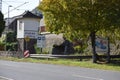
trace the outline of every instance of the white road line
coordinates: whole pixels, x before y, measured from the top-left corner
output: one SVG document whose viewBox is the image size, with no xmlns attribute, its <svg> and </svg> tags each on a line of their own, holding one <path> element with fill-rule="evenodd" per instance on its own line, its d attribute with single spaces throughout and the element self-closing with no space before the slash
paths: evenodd
<svg viewBox="0 0 120 80">
<path fill-rule="evenodd" d="M 94 80 L 103 80 L 103 79 L 91 77 L 78 75 L 74 75 L 72 76 L 77 77 L 84 78 Z"/>
<path fill-rule="evenodd" d="M 13 80 L 13 79 L 1 76 L 0 77 L 1 78 L 8 80 Z"/>
</svg>

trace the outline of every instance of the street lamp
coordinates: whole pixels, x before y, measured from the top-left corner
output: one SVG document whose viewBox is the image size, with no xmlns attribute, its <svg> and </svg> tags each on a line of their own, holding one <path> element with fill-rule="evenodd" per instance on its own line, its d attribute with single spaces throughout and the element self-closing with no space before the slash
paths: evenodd
<svg viewBox="0 0 120 80">
<path fill-rule="evenodd" d="M 10 22 L 9 19 L 10 15 L 9 17 L 10 10 L 10 7 L 12 7 L 10 4 L 8 7 L 8 21 L 7 19 L 8 23 L 6 27 L 6 36 L 5 43 L 7 43 L 7 34 L 9 30 L 9 26 Z M 5 49 L 7 52 L 7 46 L 6 44 Z"/>
<path fill-rule="evenodd" d="M 2 13 L 2 0 L 0 0 L 0 10 Z"/>
<path fill-rule="evenodd" d="M 9 5 L 8 8 L 8 27 L 9 29 L 10 19 L 10 15 L 9 17 L 10 13 L 10 7 L 12 7 L 12 5 Z"/>
</svg>

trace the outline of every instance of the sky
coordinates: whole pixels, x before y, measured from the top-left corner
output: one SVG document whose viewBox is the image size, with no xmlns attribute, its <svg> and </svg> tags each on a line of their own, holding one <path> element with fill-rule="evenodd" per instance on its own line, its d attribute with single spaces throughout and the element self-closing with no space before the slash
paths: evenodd
<svg viewBox="0 0 120 80">
<path fill-rule="evenodd" d="M 11 6 L 13 7 L 9 7 L 9 12 L 10 10 L 9 14 L 9 17 L 13 17 L 19 15 L 23 13 L 27 10 L 31 11 L 32 10 L 36 7 L 38 6 L 39 2 L 39 0 L 2 0 L 2 12 L 4 16 L 4 18 L 7 18 L 8 16 L 8 6 L 12 5 Z M 25 2 L 26 2 L 26 3 L 25 4 Z"/>
</svg>

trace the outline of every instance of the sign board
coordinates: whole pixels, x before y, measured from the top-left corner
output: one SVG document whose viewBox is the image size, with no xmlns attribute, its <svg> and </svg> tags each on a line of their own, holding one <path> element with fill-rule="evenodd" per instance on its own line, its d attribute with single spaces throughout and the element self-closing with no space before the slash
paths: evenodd
<svg viewBox="0 0 120 80">
<path fill-rule="evenodd" d="M 31 31 L 27 30 L 25 31 L 24 32 L 24 37 L 27 37 L 28 35 L 29 38 L 36 39 L 37 37 L 38 32 L 36 31 Z"/>
<path fill-rule="evenodd" d="M 30 40 L 30 39 L 27 35 L 25 38 L 26 43 L 27 42 L 31 41 Z"/>
<path fill-rule="evenodd" d="M 46 40 L 45 35 L 38 35 L 37 40 L 37 46 L 41 48 L 45 47 L 46 44 Z"/>
<path fill-rule="evenodd" d="M 108 52 L 108 39 L 104 38 L 97 37 L 95 41 L 96 52 Z"/>
</svg>

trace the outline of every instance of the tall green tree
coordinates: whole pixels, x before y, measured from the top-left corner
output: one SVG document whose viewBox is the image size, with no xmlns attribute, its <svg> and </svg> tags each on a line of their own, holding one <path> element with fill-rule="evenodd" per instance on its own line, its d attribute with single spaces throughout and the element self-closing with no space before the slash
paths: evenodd
<svg viewBox="0 0 120 80">
<path fill-rule="evenodd" d="M 0 37 L 5 27 L 5 22 L 3 16 L 3 14 L 1 12 L 0 10 Z"/>
<path fill-rule="evenodd" d="M 74 33 L 81 32 L 84 34 L 88 35 L 88 32 L 90 35 L 92 44 L 93 58 L 93 62 L 96 62 L 97 60 L 97 55 L 95 49 L 95 36 L 97 32 L 102 31 L 112 31 L 114 32 L 115 30 L 120 28 L 120 0 L 43 0 L 39 7 L 44 13 L 46 25 L 49 31 L 50 30 L 52 33 L 53 31 L 58 33 L 61 32 L 71 35 Z"/>
</svg>

